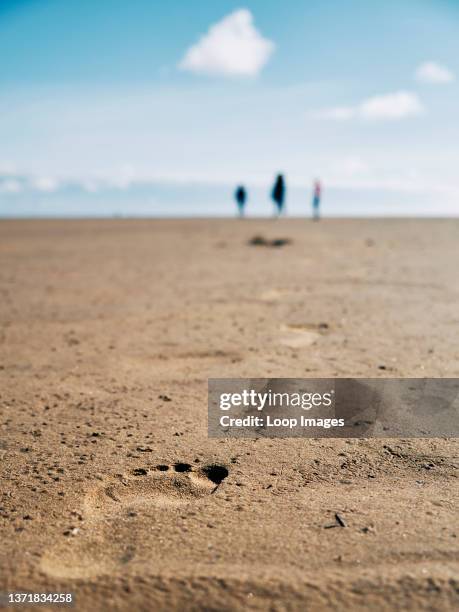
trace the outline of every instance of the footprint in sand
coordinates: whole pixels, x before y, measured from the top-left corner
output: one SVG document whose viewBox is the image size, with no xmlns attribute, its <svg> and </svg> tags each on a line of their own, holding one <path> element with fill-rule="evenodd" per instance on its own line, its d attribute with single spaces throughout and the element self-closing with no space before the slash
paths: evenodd
<svg viewBox="0 0 459 612">
<path fill-rule="evenodd" d="M 324 323 L 317 324 L 319 325 L 314 324 L 282 325 L 280 329 L 282 333 L 280 340 L 282 345 L 292 348 L 299 348 L 312 345 L 320 338 L 324 331 L 328 330 L 328 325 Z"/>
<path fill-rule="evenodd" d="M 85 500 L 85 512 L 87 516 L 102 515 L 106 517 L 120 512 L 125 508 L 171 507 L 183 505 L 213 492 L 229 472 L 222 466 L 209 466 L 195 470 L 191 464 L 183 463 L 177 463 L 171 466 L 167 465 L 159 465 L 151 470 L 144 468 L 137 468 L 133 470 L 130 476 L 98 489 L 88 494 Z"/>
<path fill-rule="evenodd" d="M 140 536 L 136 535 L 135 521 L 154 519 L 154 513 L 191 503 L 215 492 L 221 483 L 228 475 L 227 467 L 219 465 L 210 465 L 198 468 L 186 463 L 177 463 L 173 465 L 159 465 L 154 468 L 135 468 L 128 476 L 98 487 L 88 493 L 83 502 L 83 521 L 81 530 L 70 536 L 63 536 L 62 540 L 45 553 L 41 561 L 41 570 L 54 578 L 67 578 L 71 579 L 86 578 L 118 571 L 135 558 Z"/>
</svg>

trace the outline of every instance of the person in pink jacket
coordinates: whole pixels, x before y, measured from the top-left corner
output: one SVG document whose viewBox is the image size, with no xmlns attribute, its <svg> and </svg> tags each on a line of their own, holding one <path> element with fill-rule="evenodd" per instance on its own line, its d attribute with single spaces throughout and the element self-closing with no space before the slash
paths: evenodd
<svg viewBox="0 0 459 612">
<path fill-rule="evenodd" d="M 322 186 L 319 180 L 317 178 L 314 183 L 313 192 L 313 198 L 312 202 L 313 212 L 313 220 L 320 220 L 320 206 L 322 191 Z"/>
</svg>

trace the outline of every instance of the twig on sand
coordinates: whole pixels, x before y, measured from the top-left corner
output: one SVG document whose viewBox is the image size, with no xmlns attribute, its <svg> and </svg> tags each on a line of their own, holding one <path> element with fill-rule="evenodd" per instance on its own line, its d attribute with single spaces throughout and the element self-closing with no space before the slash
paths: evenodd
<svg viewBox="0 0 459 612">
<path fill-rule="evenodd" d="M 346 527 L 347 526 L 345 521 L 343 517 L 340 514 L 336 513 L 335 512 L 335 516 L 337 523 L 338 521 L 339 526 L 344 527 Z"/>
<path fill-rule="evenodd" d="M 339 527 L 347 527 L 347 525 L 344 519 L 339 513 L 335 513 L 335 518 L 336 522 L 332 524 L 325 525 L 324 527 L 325 529 L 329 529 Z"/>
</svg>

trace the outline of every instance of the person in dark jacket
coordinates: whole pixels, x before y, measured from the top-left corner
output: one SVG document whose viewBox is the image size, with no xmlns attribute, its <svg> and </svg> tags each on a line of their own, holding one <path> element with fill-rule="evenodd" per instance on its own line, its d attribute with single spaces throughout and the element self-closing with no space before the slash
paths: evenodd
<svg viewBox="0 0 459 612">
<path fill-rule="evenodd" d="M 237 205 L 240 218 L 244 216 L 245 209 L 245 205 L 247 200 L 247 192 L 244 186 L 240 185 L 236 188 L 235 194 L 235 198 Z"/>
<path fill-rule="evenodd" d="M 275 204 L 277 211 L 277 215 L 279 216 L 283 213 L 285 204 L 285 191 L 286 191 L 284 178 L 282 174 L 277 175 L 273 188 L 271 196 Z"/>
</svg>

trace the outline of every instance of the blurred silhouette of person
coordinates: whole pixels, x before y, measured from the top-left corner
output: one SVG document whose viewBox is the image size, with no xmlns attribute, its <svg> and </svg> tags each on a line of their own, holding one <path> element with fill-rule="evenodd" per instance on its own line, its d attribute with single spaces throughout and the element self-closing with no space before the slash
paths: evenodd
<svg viewBox="0 0 459 612">
<path fill-rule="evenodd" d="M 285 196 L 285 183 L 283 175 L 279 174 L 276 178 L 272 191 L 272 198 L 276 206 L 277 210 L 277 215 L 280 216 L 284 210 Z"/>
<path fill-rule="evenodd" d="M 314 182 L 313 193 L 312 208 L 313 206 L 313 220 L 320 220 L 320 206 L 322 190 L 322 186 L 319 180 L 317 178 Z"/>
<path fill-rule="evenodd" d="M 247 192 L 244 186 L 240 185 L 236 188 L 235 194 L 235 198 L 237 205 L 240 218 L 244 216 L 245 206 L 247 198 Z"/>
</svg>

